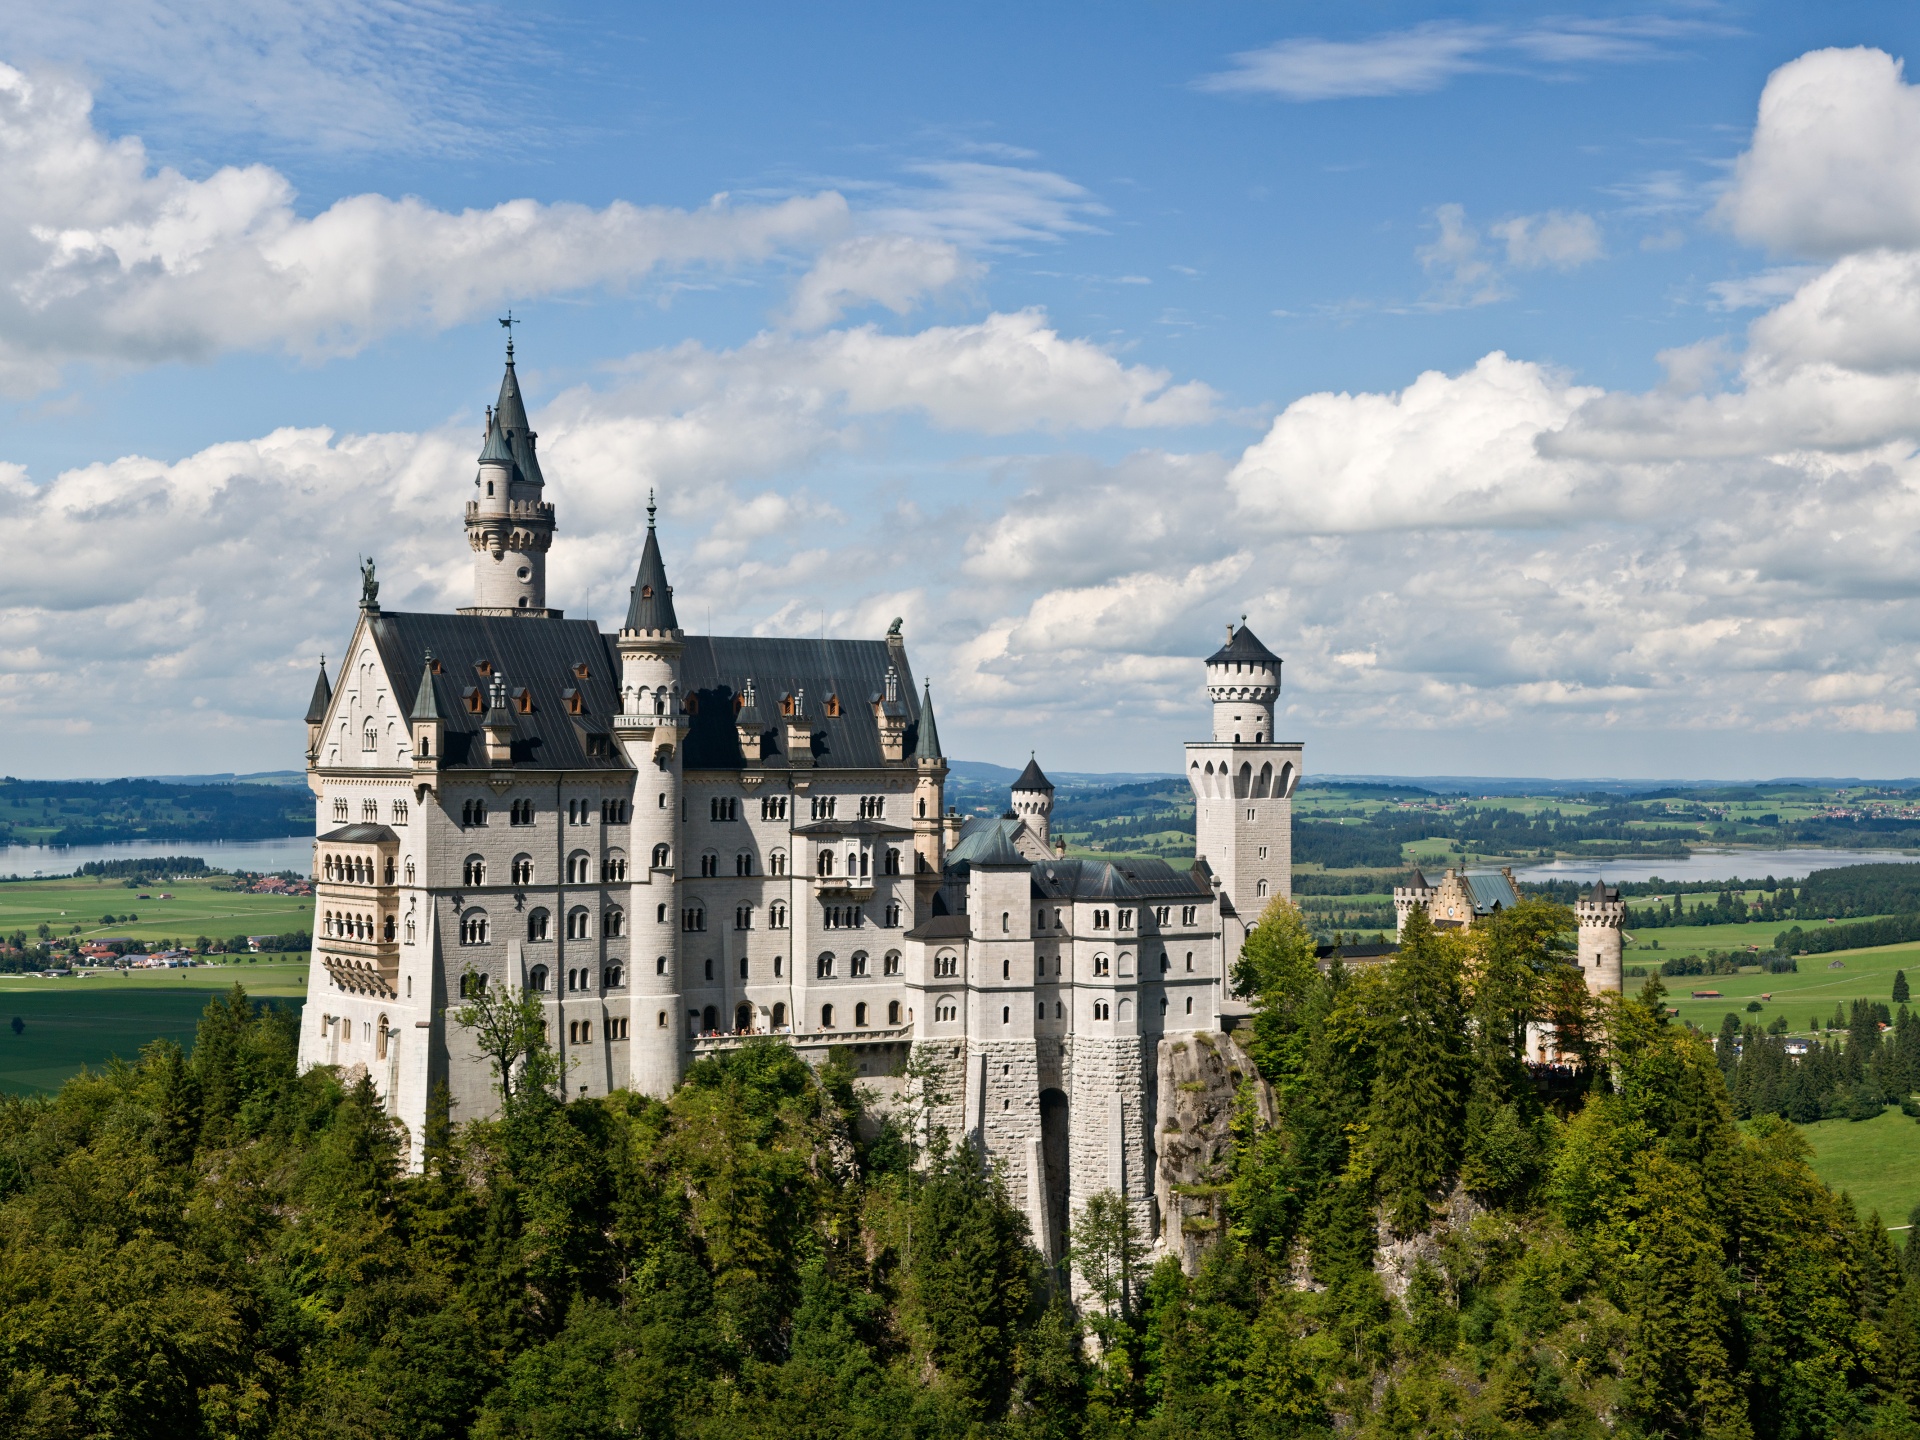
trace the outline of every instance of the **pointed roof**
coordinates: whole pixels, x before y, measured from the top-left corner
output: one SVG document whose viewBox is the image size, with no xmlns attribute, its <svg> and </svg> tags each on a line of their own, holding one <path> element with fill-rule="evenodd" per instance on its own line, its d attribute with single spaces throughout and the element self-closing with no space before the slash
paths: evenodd
<svg viewBox="0 0 1920 1440">
<path fill-rule="evenodd" d="M 514 480 L 543 487 L 544 481 L 536 455 L 536 434 L 532 431 L 517 380 L 511 344 L 509 344 L 505 370 L 492 420 L 493 429 L 499 432 L 505 447 L 510 453 L 516 473 Z M 489 450 L 494 442 L 491 430 L 488 439 Z M 483 451 L 482 459 L 495 458 Z"/>
<path fill-rule="evenodd" d="M 425 651 L 425 660 L 417 693 L 409 718 L 414 721 L 431 721 L 440 719 L 433 686 L 434 663 L 431 649 Z"/>
<path fill-rule="evenodd" d="M 664 631 L 679 629 L 672 601 L 672 588 L 667 581 L 655 526 L 656 507 L 650 491 L 648 510 L 648 530 L 631 597 L 624 629 L 630 631 Z"/>
<path fill-rule="evenodd" d="M 495 411 L 496 421 L 503 429 L 525 431 L 531 429 L 518 384 L 512 351 L 509 349 Z"/>
<path fill-rule="evenodd" d="M 512 465 L 513 454 L 504 432 L 495 415 L 490 412 L 485 440 L 478 460 L 480 464 L 494 463 Z"/>
<path fill-rule="evenodd" d="M 1030 751 L 1030 761 L 1010 789 L 1015 792 L 1040 792 L 1053 793 L 1054 787 L 1037 765 L 1037 761 Z"/>
<path fill-rule="evenodd" d="M 1427 889 L 1434 888 L 1429 885 L 1420 869 L 1416 866 L 1411 873 L 1407 888 L 1418 889 Z"/>
<path fill-rule="evenodd" d="M 326 670 L 323 656 L 320 662 L 319 672 L 314 687 L 305 723 L 312 725 L 325 724 L 332 697 L 332 689 Z"/>
<path fill-rule="evenodd" d="M 1267 648 L 1253 633 L 1243 620 L 1237 628 L 1229 627 L 1229 638 L 1226 644 L 1206 660 L 1207 665 L 1259 664 L 1264 663 L 1279 666 L 1281 659 Z"/>
<path fill-rule="evenodd" d="M 917 761 L 923 760 L 936 761 L 943 759 L 931 700 L 930 682 L 926 684 L 919 720 L 915 748 L 912 758 Z"/>
</svg>

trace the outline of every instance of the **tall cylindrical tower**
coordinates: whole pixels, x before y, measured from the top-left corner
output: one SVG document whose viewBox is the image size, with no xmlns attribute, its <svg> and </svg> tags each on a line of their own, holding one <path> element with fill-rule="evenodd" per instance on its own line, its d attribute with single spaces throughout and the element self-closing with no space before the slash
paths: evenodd
<svg viewBox="0 0 1920 1440">
<path fill-rule="evenodd" d="M 1237 630 L 1230 626 L 1228 643 L 1206 661 L 1206 684 L 1213 711 L 1213 738 L 1216 743 L 1261 744 L 1273 740 L 1274 713 L 1281 686 L 1281 660 L 1259 641 L 1243 623 Z"/>
<path fill-rule="evenodd" d="M 1590 993 L 1620 993 L 1623 988 L 1624 927 L 1626 908 L 1617 889 L 1597 880 L 1592 890 L 1577 901 L 1575 908 L 1579 926 L 1578 937 L 1579 962 Z"/>
<path fill-rule="evenodd" d="M 1053 805 L 1055 788 L 1037 765 L 1037 759 L 1030 754 L 1029 764 L 1013 784 L 1011 792 L 1011 809 L 1024 820 L 1029 830 L 1043 846 L 1050 846 L 1050 816 Z"/>
<path fill-rule="evenodd" d="M 554 507 L 543 500 L 544 482 L 536 457 L 536 435 L 530 428 L 515 374 L 511 339 L 497 407 L 490 411 L 475 483 L 476 495 L 467 505 L 466 526 L 474 558 L 474 601 L 462 614 L 558 615 L 546 607 L 545 561 L 555 528 Z"/>
</svg>

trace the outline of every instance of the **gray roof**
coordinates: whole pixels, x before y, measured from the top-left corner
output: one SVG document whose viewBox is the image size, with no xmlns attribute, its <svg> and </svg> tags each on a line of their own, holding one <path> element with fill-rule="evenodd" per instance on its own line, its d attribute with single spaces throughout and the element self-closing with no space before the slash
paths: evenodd
<svg viewBox="0 0 1920 1440">
<path fill-rule="evenodd" d="M 488 419 L 487 432 L 478 461 L 483 464 L 491 462 L 512 465 L 513 455 L 502 428 L 490 412 Z"/>
<path fill-rule="evenodd" d="M 1160 859 L 1130 859 L 1112 862 L 1086 859 L 1058 859 L 1032 863 L 1034 897 L 1055 900 L 1094 900 L 1103 899 L 1149 901 L 1154 899 L 1211 900 L 1213 891 L 1201 869 L 1177 870 Z"/>
<path fill-rule="evenodd" d="M 947 869 L 957 871 L 972 864 L 987 867 L 1024 867 L 1033 863 L 1017 849 L 1012 836 L 1022 822 L 1004 819 L 978 824 L 969 828 L 947 854 Z"/>
<path fill-rule="evenodd" d="M 398 843 L 399 838 L 396 832 L 386 825 L 380 824 L 356 823 L 317 836 L 317 841 L 331 843 L 370 844 Z"/>
<path fill-rule="evenodd" d="M 672 589 L 668 582 L 652 517 L 653 508 L 650 503 L 648 529 L 634 584 L 630 592 L 630 604 L 624 628 L 631 631 L 678 629 L 672 598 Z"/>
<path fill-rule="evenodd" d="M 840 835 L 882 837 L 912 836 L 912 827 L 867 819 L 828 819 L 795 826 L 793 833 L 811 835 Z"/>
<path fill-rule="evenodd" d="M 537 437 L 531 429 L 525 407 L 519 390 L 513 359 L 510 350 L 494 414 L 494 423 L 503 433 L 513 459 L 515 481 L 543 486 L 544 480 L 538 464 L 535 445 Z"/>
<path fill-rule="evenodd" d="M 1462 877 L 1472 898 L 1475 914 L 1486 914 L 1500 908 L 1510 908 L 1518 903 L 1518 898 L 1511 883 L 1503 872 L 1472 872 Z"/>
<path fill-rule="evenodd" d="M 1253 633 L 1243 622 L 1238 628 L 1233 630 L 1226 644 L 1207 659 L 1206 665 L 1257 664 L 1269 664 L 1277 668 L 1281 662 Z"/>
<path fill-rule="evenodd" d="M 746 763 L 740 745 L 735 700 L 751 678 L 759 710 L 768 721 L 763 732 L 762 764 L 784 765 L 786 737 L 780 701 L 804 690 L 811 729 L 811 751 L 814 767 L 878 769 L 886 764 L 879 723 L 869 697 L 884 690 L 887 667 L 900 668 L 903 692 L 912 693 L 904 653 L 882 640 L 812 639 L 689 636 L 681 660 L 682 689 L 696 702 L 684 746 L 685 769 L 736 770 Z M 909 718 L 905 751 L 914 754 L 916 717 Z M 838 697 L 839 716 L 828 714 L 828 700 Z"/>
<path fill-rule="evenodd" d="M 920 721 L 908 752 L 912 759 L 929 761 L 943 759 L 936 727 L 928 682 L 924 690 Z M 905 689 L 910 693 L 911 688 L 909 676 Z"/>
<path fill-rule="evenodd" d="M 420 682 L 409 718 L 416 721 L 432 721 L 440 718 L 436 702 L 432 680 L 434 660 L 431 649 L 425 653 Z"/>
<path fill-rule="evenodd" d="M 1038 792 L 1053 793 L 1054 787 L 1037 765 L 1037 760 L 1030 755 L 1029 763 L 1010 788 L 1015 792 Z"/>
<path fill-rule="evenodd" d="M 966 915 L 938 914 L 922 924 L 905 932 L 905 938 L 925 941 L 934 940 L 965 939 L 970 936 L 970 921 Z"/>
<path fill-rule="evenodd" d="M 1412 871 L 1407 888 L 1424 889 L 1431 888 L 1419 868 L 1415 867 Z"/>
<path fill-rule="evenodd" d="M 332 696 L 332 689 L 325 669 L 324 658 L 322 658 L 306 717 L 305 723 L 312 725 L 325 725 Z"/>
</svg>

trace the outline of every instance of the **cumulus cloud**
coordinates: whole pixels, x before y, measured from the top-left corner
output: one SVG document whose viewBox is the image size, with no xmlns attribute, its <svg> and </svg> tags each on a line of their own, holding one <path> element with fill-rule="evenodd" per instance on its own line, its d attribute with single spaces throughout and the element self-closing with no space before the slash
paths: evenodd
<svg viewBox="0 0 1920 1440">
<path fill-rule="evenodd" d="M 850 237 L 825 251 L 795 285 L 786 311 L 786 322 L 798 329 L 816 329 L 836 322 L 849 310 L 875 303 L 903 316 L 925 299 L 979 280 L 984 267 L 950 243 L 907 235 L 881 234 Z"/>
<path fill-rule="evenodd" d="M 1806 54 L 1774 71 L 1764 87 L 1751 143 L 1736 164 L 1733 180 L 1716 212 L 1741 238 L 1777 251 L 1827 258 L 1880 246 L 1920 246 L 1920 91 L 1905 82 L 1903 64 L 1879 49 L 1826 49 Z"/>
<path fill-rule="evenodd" d="M 226 167 L 199 181 L 150 164 L 138 139 L 108 139 L 92 125 L 90 94 L 75 85 L 0 66 L 0 386 L 19 394 L 52 384 L 66 362 L 196 359 L 227 349 L 273 348 L 308 357 L 351 353 L 378 336 L 405 327 L 445 327 L 483 314 L 512 299 L 634 281 L 661 267 L 756 261 L 788 245 L 814 245 L 847 228 L 847 204 L 832 192 L 765 205 L 739 206 L 720 198 L 696 211 L 615 203 L 602 208 L 515 200 L 486 209 L 447 213 L 416 199 L 365 194 L 342 199 L 309 219 L 296 212 L 291 184 L 269 166 Z"/>
</svg>

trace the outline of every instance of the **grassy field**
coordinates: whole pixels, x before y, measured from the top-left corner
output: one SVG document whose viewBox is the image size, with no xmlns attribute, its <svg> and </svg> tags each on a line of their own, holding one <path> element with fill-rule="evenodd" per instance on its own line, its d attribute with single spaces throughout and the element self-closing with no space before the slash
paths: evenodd
<svg viewBox="0 0 1920 1440">
<path fill-rule="evenodd" d="M 52 1091 L 84 1065 L 98 1069 L 114 1056 L 131 1059 L 149 1041 L 165 1037 L 190 1046 L 196 1023 L 209 998 L 241 982 L 251 995 L 283 1005 L 301 1003 L 305 990 L 307 960 L 257 957 L 252 961 L 170 970 L 86 974 L 60 979 L 0 975 L 0 1091 L 19 1094 Z M 24 1023 L 16 1035 L 10 1022 L 16 1017 Z"/>
<path fill-rule="evenodd" d="M 1824 1183 L 1835 1189 L 1848 1191 L 1861 1218 L 1876 1210 L 1886 1226 L 1905 1226 L 1911 1208 L 1920 1203 L 1920 1125 L 1891 1106 L 1879 1118 L 1867 1121 L 1828 1120 L 1801 1127 L 1815 1151 L 1813 1167 Z"/>
<path fill-rule="evenodd" d="M 188 879 L 132 890 L 116 879 L 69 878 L 0 883 L 0 934 L 24 929 L 31 937 L 42 922 L 48 924 L 57 939 L 78 927 L 79 938 L 109 935 L 152 941 L 170 937 L 190 941 L 201 934 L 222 941 L 234 935 L 312 930 L 313 899 L 217 891 L 212 880 Z M 105 915 L 138 915 L 138 920 L 107 922 Z M 158 899 L 163 892 L 174 896 L 171 900 Z"/>
<path fill-rule="evenodd" d="M 1683 1018 L 1709 1031 L 1717 1031 L 1726 1012 L 1736 1012 L 1742 1020 L 1770 1025 L 1777 1015 L 1786 1015 L 1791 1033 L 1806 1035 L 1815 1016 L 1824 1024 L 1831 1020 L 1836 1004 L 1849 1005 L 1854 998 L 1890 1003 L 1895 970 L 1907 970 L 1910 982 L 1920 983 L 1920 943 L 1799 958 L 1799 973 L 1663 977 L 1669 1003 Z M 1697 989 L 1720 990 L 1720 998 L 1693 999 L 1688 992 Z M 1747 1003 L 1771 995 L 1756 1015 L 1745 1010 Z M 1646 982 L 1642 979 L 1627 979 L 1626 988 L 1633 994 Z M 1836 960 L 1845 968 L 1836 970 L 1828 968 Z"/>
</svg>

